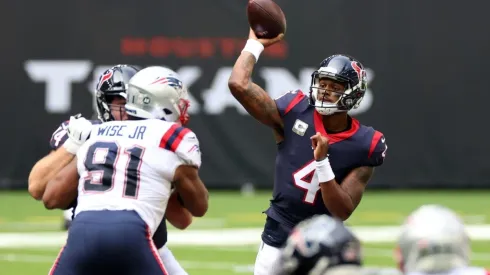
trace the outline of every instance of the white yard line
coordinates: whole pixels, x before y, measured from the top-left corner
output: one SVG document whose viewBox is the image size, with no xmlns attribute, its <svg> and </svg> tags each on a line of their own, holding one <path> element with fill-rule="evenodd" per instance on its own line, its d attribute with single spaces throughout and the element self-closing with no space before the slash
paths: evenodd
<svg viewBox="0 0 490 275">
<path fill-rule="evenodd" d="M 252 228 L 250 229 L 221 229 L 197 230 L 171 231 L 169 234 L 169 246 L 212 246 L 225 247 L 229 246 L 258 245 L 260 242 L 260 236 L 263 228 Z M 50 247 L 60 247 L 65 243 L 67 234 L 66 232 L 41 232 L 37 233 L 0 233 L 0 248 Z M 391 243 L 396 241 L 399 231 L 399 227 L 393 226 L 361 226 L 352 228 L 355 234 L 365 243 Z M 466 229 L 472 240 L 490 241 L 490 225 L 469 225 Z"/>
<path fill-rule="evenodd" d="M 200 269 L 223 270 L 248 270 L 253 271 L 253 265 L 247 265 L 230 262 L 208 262 L 186 261 L 178 261 L 182 266 L 189 269 Z M 55 259 L 56 255 L 51 256 L 47 256 L 32 254 L 28 254 L 11 253 L 7 254 L 0 254 L 0 261 L 15 262 L 41 263 L 52 263 Z"/>
<path fill-rule="evenodd" d="M 55 259 L 56 256 L 48 256 L 29 254 L 16 254 L 10 253 L 8 254 L 0 254 L 0 261 L 15 262 L 37 263 L 52 263 Z"/>
<path fill-rule="evenodd" d="M 169 234 L 169 247 L 187 247 L 195 249 L 207 249 L 211 246 L 218 250 L 231 252 L 239 252 L 256 251 L 260 240 L 261 228 L 253 228 L 251 229 L 226 229 L 171 231 Z M 58 249 L 65 243 L 67 234 L 66 232 L 41 232 L 37 233 L 0 233 L 0 248 L 24 248 L 49 250 L 54 249 Z M 388 226 L 370 227 L 365 226 L 363 227 L 353 227 L 352 229 L 364 243 L 391 243 L 395 241 L 399 231 L 399 227 Z M 244 273 L 253 273 L 253 265 L 247 265 L 230 262 L 211 262 L 181 261 L 182 266 L 188 269 L 229 270 L 235 274 Z M 48 256 L 32 254 L 16 253 L 9 253 L 7 254 L 0 254 L 0 261 L 35 263 L 51 263 L 55 256 Z M 467 227 L 467 231 L 473 240 L 490 240 L 490 225 L 472 225 Z M 393 258 L 393 251 L 390 249 L 375 248 L 365 247 L 364 252 L 372 257 L 387 258 Z M 490 253 L 472 253 L 472 259 L 484 261 L 490 260 Z M 392 275 L 394 270 L 382 269 Z M 378 268 L 370 267 L 370 269 L 379 270 Z"/>
<path fill-rule="evenodd" d="M 236 274 L 246 273 L 249 274 L 253 273 L 254 265 L 252 264 L 241 264 L 230 262 L 208 262 L 186 261 L 178 261 L 184 269 L 212 270 L 218 270 L 231 271 Z M 0 261 L 14 262 L 31 263 L 51 263 L 55 260 L 55 256 L 47 256 L 27 254 L 0 254 Z M 395 270 L 387 268 L 377 267 L 365 267 L 379 271 L 387 271 L 391 274 L 397 274 Z"/>
</svg>

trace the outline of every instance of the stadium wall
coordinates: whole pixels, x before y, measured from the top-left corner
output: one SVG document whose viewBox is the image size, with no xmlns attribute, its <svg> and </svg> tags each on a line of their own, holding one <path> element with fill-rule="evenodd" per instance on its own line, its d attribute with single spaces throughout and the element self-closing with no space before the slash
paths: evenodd
<svg viewBox="0 0 490 275">
<path fill-rule="evenodd" d="M 201 140 L 203 155 L 202 177 L 210 188 L 235 189 L 247 184 L 269 189 L 273 183 L 275 148 L 272 132 L 252 119 L 228 92 L 227 81 L 231 69 L 244 44 L 248 29 L 245 11 L 246 0 L 235 1 L 219 0 L 142 1 L 120 0 L 117 5 L 94 0 L 80 1 L 28 1 L 28 10 L 24 1 L 3 1 L 0 15 L 9 26 L 4 25 L 1 42 L 3 97 L 0 106 L 3 129 L 0 137 L 3 153 L 0 163 L 0 188 L 25 188 L 29 171 L 35 161 L 49 152 L 48 142 L 52 132 L 72 114 L 82 113 L 90 117 L 93 113 L 93 90 L 97 75 L 112 64 L 164 65 L 178 71 L 191 90 L 191 126 Z M 264 53 L 255 69 L 254 80 L 261 85 L 275 98 L 290 89 L 299 89 L 308 94 L 311 74 L 321 60 L 332 54 L 343 53 L 355 56 L 368 68 L 369 90 L 360 108 L 351 114 L 362 122 L 384 133 L 389 147 L 384 165 L 377 170 L 370 188 L 488 188 L 490 184 L 487 167 L 490 145 L 486 135 L 489 131 L 482 120 L 487 116 L 486 103 L 490 101 L 488 73 L 490 39 L 486 17 L 490 2 L 474 1 L 461 5 L 459 1 L 367 1 L 309 0 L 307 6 L 301 1 L 277 0 L 288 17 L 288 29 L 284 42 L 269 49 Z"/>
</svg>

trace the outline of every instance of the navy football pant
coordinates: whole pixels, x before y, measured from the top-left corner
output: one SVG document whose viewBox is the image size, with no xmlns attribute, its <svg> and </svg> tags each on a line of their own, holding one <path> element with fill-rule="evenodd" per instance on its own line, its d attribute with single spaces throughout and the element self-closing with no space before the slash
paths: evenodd
<svg viewBox="0 0 490 275">
<path fill-rule="evenodd" d="M 104 274 L 131 275 L 168 275 L 152 240 L 151 234 L 146 224 L 135 211 L 105 211 L 91 211 L 81 212 L 73 221 L 68 233 L 67 243 L 61 250 L 49 274 L 50 275 L 100 275 Z"/>
</svg>

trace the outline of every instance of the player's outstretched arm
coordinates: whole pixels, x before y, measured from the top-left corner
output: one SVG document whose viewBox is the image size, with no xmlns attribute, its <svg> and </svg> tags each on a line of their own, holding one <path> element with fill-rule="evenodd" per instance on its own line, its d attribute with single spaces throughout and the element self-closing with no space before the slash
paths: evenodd
<svg viewBox="0 0 490 275">
<path fill-rule="evenodd" d="M 373 174 L 374 168 L 370 166 L 364 166 L 353 169 L 339 185 L 335 178 L 335 175 L 331 167 L 328 156 L 329 139 L 318 132 L 311 138 L 314 157 L 316 164 L 316 173 L 320 186 L 323 201 L 325 206 L 332 215 L 343 220 L 348 219 L 360 202 L 366 186 Z"/>
<path fill-rule="evenodd" d="M 327 182 L 320 182 L 322 197 L 325 205 L 332 215 L 344 220 L 349 218 L 359 204 L 366 187 L 374 172 L 374 167 L 363 166 L 356 168 L 350 172 L 340 185 L 333 179 Z"/>
<path fill-rule="evenodd" d="M 42 198 L 44 204 L 47 209 L 67 209 L 76 198 L 78 193 L 78 183 L 79 177 L 77 169 L 77 160 L 75 157 L 70 163 L 63 168 L 60 172 L 55 175 L 53 179 L 48 182 Z"/>
<path fill-rule="evenodd" d="M 367 184 L 373 175 L 375 167 L 381 166 L 384 162 L 387 149 L 388 148 L 383 134 L 376 131 L 373 136 L 372 143 L 368 154 L 363 166 L 353 169 L 343 180 L 339 186 L 335 179 L 327 182 L 321 183 L 322 196 L 327 209 L 335 215 L 345 220 L 348 218 L 359 204 L 361 200 Z"/>
<path fill-rule="evenodd" d="M 259 86 L 251 81 L 250 77 L 255 63 L 255 59 L 253 55 L 247 52 L 243 52 L 238 59 L 234 67 L 228 83 L 231 93 L 241 104 L 246 109 L 248 113 L 260 122 L 272 128 L 282 127 L 282 120 L 274 100 Z"/>
<path fill-rule="evenodd" d="M 257 39 L 252 30 L 250 30 L 249 39 L 244 50 L 236 61 L 229 79 L 228 86 L 233 96 L 242 104 L 249 114 L 262 123 L 275 129 L 279 127 L 282 128 L 282 120 L 274 100 L 259 86 L 251 81 L 251 77 L 254 66 L 260 54 L 264 47 L 274 44 L 282 39 L 282 35 L 273 39 Z M 259 52 L 252 53 L 252 52 L 257 51 Z"/>
<path fill-rule="evenodd" d="M 53 134 L 51 141 L 51 146 L 54 151 L 37 162 L 31 170 L 28 181 L 28 190 L 32 197 L 38 200 L 42 199 L 47 183 L 74 159 L 77 151 L 80 147 L 87 139 L 92 128 L 92 123 L 79 115 L 69 117 L 71 121 L 62 124 Z"/>
<path fill-rule="evenodd" d="M 31 196 L 37 200 L 41 200 L 42 198 L 49 180 L 53 179 L 58 173 L 60 171 L 73 160 L 75 156 L 67 151 L 64 147 L 61 147 L 44 157 L 35 164 L 31 170 L 28 181 L 28 190 Z"/>
<path fill-rule="evenodd" d="M 176 170 L 174 176 L 174 184 L 177 191 L 180 195 L 182 199 L 185 208 L 187 208 L 192 215 L 196 217 L 200 217 L 204 216 L 207 211 L 208 207 L 208 191 L 198 175 L 198 168 L 193 165 L 180 165 Z"/>
</svg>

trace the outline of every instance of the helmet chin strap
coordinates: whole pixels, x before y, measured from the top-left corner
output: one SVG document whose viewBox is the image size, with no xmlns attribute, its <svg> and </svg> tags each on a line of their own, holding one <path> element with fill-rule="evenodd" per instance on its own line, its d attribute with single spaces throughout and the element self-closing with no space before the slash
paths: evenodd
<svg viewBox="0 0 490 275">
<path fill-rule="evenodd" d="M 341 100 L 342 97 L 338 97 L 340 98 L 335 102 L 329 102 L 318 100 L 318 88 L 312 88 L 311 91 L 311 96 L 313 100 L 314 98 L 314 106 L 317 112 L 325 116 L 332 115 L 338 112 L 342 112 L 344 110 L 339 110 L 338 105 Z"/>
<path fill-rule="evenodd" d="M 332 115 L 339 112 L 345 112 L 348 110 L 340 110 L 337 105 L 340 100 L 335 103 L 329 103 L 330 106 L 324 106 L 325 103 L 318 105 L 318 101 L 315 102 L 315 107 L 316 111 L 322 115 Z"/>
<path fill-rule="evenodd" d="M 331 108 L 327 108 L 318 106 L 315 106 L 316 111 L 322 115 L 327 115 L 325 116 L 331 115 L 339 111 L 338 110 L 336 107 Z"/>
<path fill-rule="evenodd" d="M 111 111 L 110 105 L 105 102 L 102 102 L 102 105 L 104 109 L 104 113 L 103 111 L 102 116 L 103 122 L 110 121 L 112 116 Z"/>
</svg>

